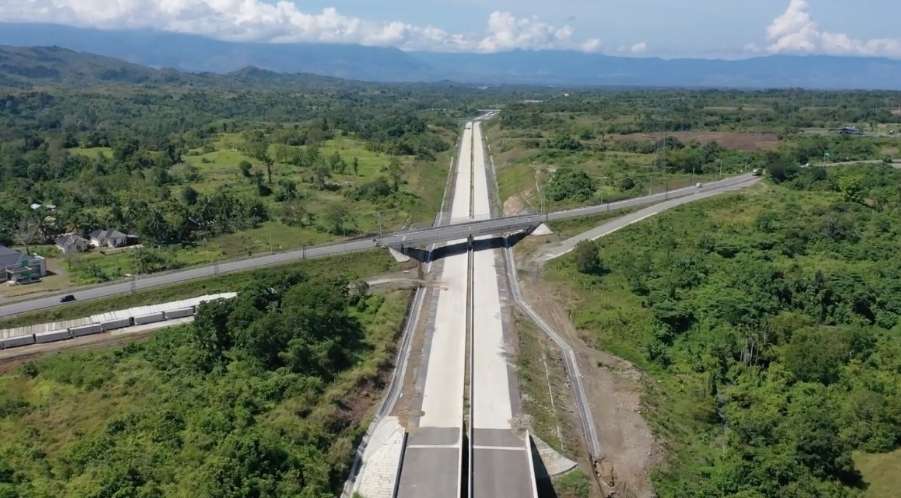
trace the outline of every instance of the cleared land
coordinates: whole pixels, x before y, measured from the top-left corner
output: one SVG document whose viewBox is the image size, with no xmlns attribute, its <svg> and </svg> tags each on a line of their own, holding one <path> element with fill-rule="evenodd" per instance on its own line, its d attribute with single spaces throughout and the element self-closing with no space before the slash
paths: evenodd
<svg viewBox="0 0 901 498">
<path fill-rule="evenodd" d="M 704 144 L 715 142 L 725 148 L 746 151 L 762 151 L 773 150 L 779 147 L 781 140 L 777 134 L 773 133 L 733 132 L 701 131 L 677 131 L 665 133 L 667 137 L 674 137 L 682 142 L 687 143 L 694 141 Z M 615 135 L 611 138 L 620 141 L 651 141 L 660 140 L 661 134 L 636 133 L 625 135 Z"/>
</svg>

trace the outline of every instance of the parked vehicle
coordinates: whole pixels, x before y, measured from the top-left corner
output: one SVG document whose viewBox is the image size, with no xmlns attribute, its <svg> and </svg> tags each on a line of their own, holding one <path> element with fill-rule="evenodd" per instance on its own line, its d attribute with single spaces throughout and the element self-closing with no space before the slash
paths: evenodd
<svg viewBox="0 0 901 498">
<path fill-rule="evenodd" d="M 68 303 L 76 301 L 76 297 L 74 295 L 70 294 L 65 296 L 64 296 L 60 299 L 60 303 Z"/>
</svg>

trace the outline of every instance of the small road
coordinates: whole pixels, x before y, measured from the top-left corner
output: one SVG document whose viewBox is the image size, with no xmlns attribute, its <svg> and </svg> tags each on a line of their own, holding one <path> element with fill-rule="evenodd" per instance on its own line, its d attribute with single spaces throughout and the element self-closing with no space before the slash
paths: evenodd
<svg viewBox="0 0 901 498">
<path fill-rule="evenodd" d="M 60 297 L 71 293 L 80 301 L 105 298 L 158 287 L 169 286 L 193 280 L 287 264 L 307 259 L 315 259 L 366 251 L 381 247 L 395 247 L 400 248 L 425 247 L 432 244 L 488 235 L 502 234 L 531 229 L 543 222 L 587 217 L 618 209 L 631 208 L 654 204 L 671 199 L 694 196 L 715 191 L 723 191 L 756 179 L 753 175 L 747 174 L 709 183 L 699 188 L 693 186 L 667 192 L 610 203 L 543 214 L 525 215 L 457 223 L 436 227 L 398 232 L 386 235 L 381 240 L 376 237 L 368 237 L 237 260 L 228 261 L 181 270 L 139 277 L 133 280 L 89 287 L 75 288 L 52 295 L 13 302 L 0 306 L 0 318 L 27 312 L 61 306 Z"/>
<path fill-rule="evenodd" d="M 595 240 L 635 223 L 681 205 L 700 200 L 731 191 L 737 191 L 755 185 L 761 178 L 752 176 L 740 182 L 730 182 L 715 189 L 706 189 L 689 196 L 682 196 L 667 200 L 614 219 L 556 244 L 541 247 L 535 256 L 533 260 L 540 265 L 571 252 L 579 242 L 587 240 Z"/>
</svg>

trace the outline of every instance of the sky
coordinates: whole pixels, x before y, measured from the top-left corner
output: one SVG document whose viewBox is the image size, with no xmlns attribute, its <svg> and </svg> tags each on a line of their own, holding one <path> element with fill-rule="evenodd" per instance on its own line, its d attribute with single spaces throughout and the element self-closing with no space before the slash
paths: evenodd
<svg viewBox="0 0 901 498">
<path fill-rule="evenodd" d="M 0 0 L 0 21 L 45 22 L 108 29 L 152 29 L 204 35 L 218 39 L 280 43 L 297 42 L 353 43 L 413 50 L 489 53 L 519 49 L 562 49 L 630 56 L 737 58 L 782 53 L 901 57 L 901 0 L 491 0 L 133 0 Z"/>
</svg>

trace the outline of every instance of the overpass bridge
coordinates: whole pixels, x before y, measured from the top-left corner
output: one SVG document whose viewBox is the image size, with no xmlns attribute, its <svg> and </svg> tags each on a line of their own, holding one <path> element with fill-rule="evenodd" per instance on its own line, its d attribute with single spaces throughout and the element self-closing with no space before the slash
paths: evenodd
<svg viewBox="0 0 901 498">
<path fill-rule="evenodd" d="M 174 285 L 192 280 L 292 263 L 307 259 L 316 259 L 366 251 L 381 247 L 389 247 L 416 255 L 416 249 L 455 240 L 474 238 L 491 235 L 507 235 L 519 232 L 528 232 L 544 222 L 566 220 L 592 216 L 615 210 L 642 207 L 673 199 L 712 194 L 726 191 L 755 182 L 759 178 L 749 173 L 714 182 L 631 199 L 585 207 L 540 214 L 531 214 L 490 219 L 481 219 L 427 228 L 401 231 L 379 236 L 369 236 L 316 246 L 228 261 L 144 276 L 137 276 L 133 279 L 100 285 L 68 289 L 52 295 L 15 301 L 0 302 L 0 318 L 27 312 L 61 306 L 60 297 L 71 294 L 79 301 L 105 298 L 158 287 Z"/>
<path fill-rule="evenodd" d="M 494 235 L 501 236 L 517 232 L 533 230 L 542 223 L 589 217 L 617 210 L 653 205 L 668 200 L 728 190 L 755 181 L 759 178 L 751 174 L 746 174 L 703 185 L 686 187 L 647 196 L 590 206 L 547 213 L 521 215 L 468 221 L 441 226 L 393 233 L 373 240 L 374 245 L 402 250 L 427 246 L 450 241 Z"/>
</svg>

